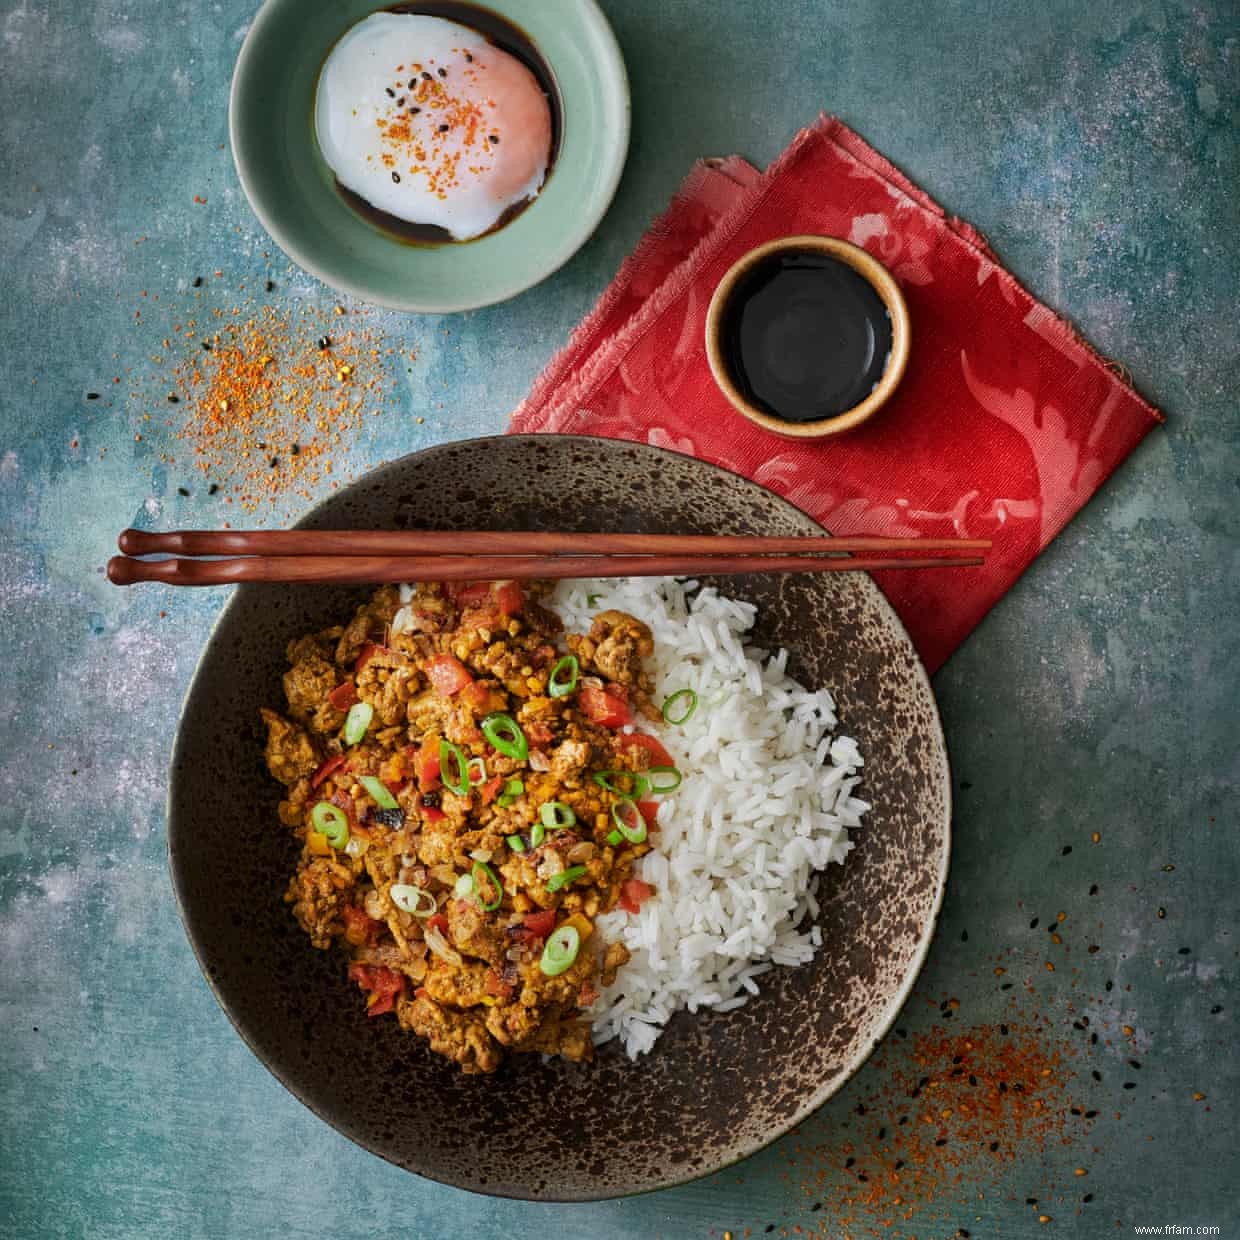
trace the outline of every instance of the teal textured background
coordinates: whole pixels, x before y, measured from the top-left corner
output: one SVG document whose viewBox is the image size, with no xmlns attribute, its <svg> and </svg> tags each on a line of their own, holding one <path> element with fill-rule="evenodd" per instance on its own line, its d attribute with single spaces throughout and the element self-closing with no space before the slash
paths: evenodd
<svg viewBox="0 0 1240 1240">
<path fill-rule="evenodd" d="M 235 305 L 238 284 L 275 280 L 272 303 L 329 309 L 337 298 L 274 253 L 239 192 L 225 142 L 228 77 L 252 10 L 248 2 L 0 0 L 0 569 L 0 650 L 8 702 L 0 732 L 0 1233 L 22 1237 L 241 1236 L 594 1237 L 774 1234 L 1100 1236 L 1159 1222 L 1240 1228 L 1236 974 L 1240 444 L 1236 291 L 1240 278 L 1240 22 L 1233 0 L 910 4 L 902 0 L 608 0 L 633 83 L 635 135 L 614 209 L 578 256 L 544 285 L 502 307 L 446 319 L 374 314 L 370 325 L 415 354 L 377 418 L 343 444 L 339 477 L 436 441 L 496 431 L 698 156 L 738 152 L 764 163 L 821 109 L 837 112 L 943 203 L 978 226 L 1022 281 L 1069 316 L 1170 415 L 935 678 L 958 783 L 955 862 L 941 931 L 902 1024 L 913 1038 L 946 1023 L 940 1003 L 958 997 L 957 1025 L 1015 1021 L 1013 993 L 1040 1015 L 1039 1038 L 1073 1049 L 1071 1095 L 1101 1115 L 996 1169 L 973 1161 L 886 1228 L 892 1209 L 859 1205 L 845 1228 L 830 1206 L 857 1189 L 852 1173 L 816 1153 L 875 1118 L 856 1114 L 903 1052 L 896 1044 L 798 1132 L 740 1167 L 679 1190 L 591 1207 L 533 1206 L 478 1198 L 416 1179 L 353 1147 L 296 1103 L 244 1049 L 200 977 L 176 916 L 164 860 L 163 781 L 180 699 L 223 594 L 110 589 L 100 572 L 119 528 L 213 524 L 221 512 L 198 482 L 161 463 L 161 387 L 111 377 L 143 372 L 188 303 L 188 280 L 218 270 L 197 304 Z M 256 518 L 282 524 L 306 504 L 290 496 Z M 1085 1011 L 1108 1036 L 1090 1048 L 1072 1024 Z M 1052 955 L 1043 926 L 1060 909 L 1069 914 Z M 1019 989 L 1002 992 L 993 971 L 1000 959 Z M 449 1122 L 428 1105 L 411 1123 Z"/>
</svg>

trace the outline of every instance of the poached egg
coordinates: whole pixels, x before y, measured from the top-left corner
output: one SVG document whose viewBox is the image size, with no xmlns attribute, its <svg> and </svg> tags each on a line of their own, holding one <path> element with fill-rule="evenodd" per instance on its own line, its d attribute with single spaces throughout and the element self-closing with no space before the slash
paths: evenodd
<svg viewBox="0 0 1240 1240">
<path fill-rule="evenodd" d="M 320 150 L 340 184 L 381 211 L 408 223 L 444 228 L 455 240 L 468 240 L 492 230 L 508 210 L 536 196 L 544 182 L 551 156 L 552 128 L 550 104 L 536 77 L 522 62 L 467 26 L 438 17 L 386 12 L 371 15 L 350 29 L 334 46 L 321 71 L 315 101 L 315 127 Z"/>
</svg>

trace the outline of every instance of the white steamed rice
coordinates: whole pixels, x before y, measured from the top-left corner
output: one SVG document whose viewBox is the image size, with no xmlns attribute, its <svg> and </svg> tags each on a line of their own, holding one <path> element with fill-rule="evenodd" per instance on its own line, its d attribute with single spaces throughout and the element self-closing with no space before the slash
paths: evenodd
<svg viewBox="0 0 1240 1240">
<path fill-rule="evenodd" d="M 759 991 L 756 979 L 776 965 L 806 964 L 821 944 L 820 928 L 796 929 L 807 913 L 816 914 L 815 873 L 831 862 L 843 862 L 851 847 L 846 829 L 859 826 L 869 804 L 853 795 L 863 761 L 852 738 L 831 735 L 837 721 L 829 692 L 806 690 L 787 675 L 785 650 L 770 656 L 743 643 L 754 621 L 754 607 L 670 578 L 562 582 L 549 601 L 572 632 L 587 632 L 594 614 L 614 607 L 648 623 L 655 639 L 655 656 L 647 662 L 658 704 L 678 689 L 691 688 L 700 696 L 697 711 L 683 727 L 664 726 L 659 733 L 684 775 L 680 788 L 661 802 L 654 851 L 641 859 L 634 872 L 657 890 L 636 915 L 614 910 L 597 921 L 604 939 L 623 942 L 633 956 L 590 1009 L 597 1044 L 619 1037 L 630 1058 L 651 1050 L 666 1022 L 678 1009 L 732 1011 Z"/>
</svg>

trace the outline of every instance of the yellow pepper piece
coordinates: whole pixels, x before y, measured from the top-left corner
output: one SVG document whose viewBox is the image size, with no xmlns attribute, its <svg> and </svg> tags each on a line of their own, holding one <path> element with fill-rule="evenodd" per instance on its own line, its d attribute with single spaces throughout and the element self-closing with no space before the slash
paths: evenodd
<svg viewBox="0 0 1240 1240">
<path fill-rule="evenodd" d="M 312 853 L 319 856 L 331 856 L 333 851 L 324 834 L 313 830 L 307 833 L 306 841 L 309 848 Z"/>
<path fill-rule="evenodd" d="M 581 913 L 575 913 L 561 925 L 573 927 L 577 932 L 582 943 L 593 933 L 593 926 L 590 920 Z"/>
</svg>

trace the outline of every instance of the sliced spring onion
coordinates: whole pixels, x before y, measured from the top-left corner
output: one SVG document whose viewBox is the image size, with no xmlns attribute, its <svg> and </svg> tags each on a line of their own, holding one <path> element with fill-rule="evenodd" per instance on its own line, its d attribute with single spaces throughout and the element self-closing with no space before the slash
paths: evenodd
<svg viewBox="0 0 1240 1240">
<path fill-rule="evenodd" d="M 587 595 L 587 605 L 591 607 L 595 606 L 602 595 L 595 593 L 591 593 Z"/>
<path fill-rule="evenodd" d="M 647 839 L 647 825 L 644 817 L 632 798 L 624 798 L 612 805 L 611 815 L 616 828 L 629 843 L 640 844 Z"/>
<path fill-rule="evenodd" d="M 360 776 L 359 781 L 380 808 L 386 810 L 399 809 L 398 803 L 387 788 L 376 776 Z"/>
<path fill-rule="evenodd" d="M 464 963 L 463 958 L 454 948 L 450 947 L 440 931 L 436 928 L 428 928 L 424 932 L 424 939 L 429 949 L 448 964 L 458 967 Z"/>
<path fill-rule="evenodd" d="M 682 782 L 682 776 L 677 768 L 670 766 L 655 766 L 648 769 L 649 792 L 656 794 L 666 794 L 676 790 Z M 653 777 L 658 775 L 667 776 L 667 781 L 660 783 L 655 781 Z"/>
<path fill-rule="evenodd" d="M 522 853 L 526 851 L 526 846 L 524 841 L 521 836 L 517 835 L 506 837 L 506 842 L 513 852 Z"/>
<path fill-rule="evenodd" d="M 691 718 L 696 711 L 699 701 L 697 693 L 691 689 L 686 688 L 673 693 L 665 700 L 661 709 L 662 718 L 668 723 L 677 726 L 683 725 Z"/>
<path fill-rule="evenodd" d="M 322 800 L 314 806 L 311 812 L 311 820 L 315 829 L 324 836 L 332 847 L 338 849 L 345 847 L 349 839 L 348 817 L 340 807 Z"/>
<path fill-rule="evenodd" d="M 624 838 L 621 832 L 617 829 L 613 829 L 606 837 L 606 842 L 612 846 L 616 846 L 620 845 Z"/>
<path fill-rule="evenodd" d="M 553 876 L 547 880 L 546 887 L 549 892 L 555 892 L 587 873 L 587 868 L 583 865 L 576 865 L 569 868 Z"/>
<path fill-rule="evenodd" d="M 503 899 L 503 888 L 499 879 L 493 870 L 487 863 L 476 860 L 471 868 L 471 875 L 480 906 L 484 912 L 490 912 L 500 907 Z M 484 878 L 494 888 L 495 896 L 491 902 L 484 902 L 482 898 L 482 884 Z"/>
<path fill-rule="evenodd" d="M 632 771 L 620 769 L 609 769 L 593 773 L 594 782 L 616 796 L 638 798 L 646 795 L 651 789 L 650 780 L 644 772 Z M 632 787 L 620 786 L 619 780 L 629 781 Z"/>
<path fill-rule="evenodd" d="M 548 830 L 556 830 L 574 826 L 577 821 L 576 815 L 573 809 L 565 803 L 560 801 L 551 801 L 543 804 L 540 810 L 540 822 Z"/>
<path fill-rule="evenodd" d="M 460 747 L 445 739 L 441 739 L 439 748 L 440 768 L 440 777 L 444 785 L 460 796 L 467 796 L 469 789 L 468 775 L 469 761 Z M 453 770 L 449 771 L 449 762 L 454 764 Z"/>
<path fill-rule="evenodd" d="M 454 897 L 458 899 L 467 899 L 475 894 L 476 888 L 476 883 L 472 874 L 461 874 L 456 881 L 453 890 Z"/>
<path fill-rule="evenodd" d="M 533 849 L 538 847 L 544 842 L 546 831 L 541 822 L 535 823 L 530 833 L 530 842 Z"/>
<path fill-rule="evenodd" d="M 370 726 L 374 713 L 373 706 L 365 702 L 356 702 L 348 711 L 344 728 L 344 742 L 349 745 L 354 745 L 361 741 Z"/>
<path fill-rule="evenodd" d="M 477 786 L 487 782 L 488 774 L 485 759 L 480 756 L 469 759 L 467 766 L 468 781 L 470 786 Z M 475 770 L 481 772 L 475 776 Z"/>
<path fill-rule="evenodd" d="M 548 695 L 554 699 L 564 697 L 570 694 L 576 689 L 580 673 L 580 666 L 578 658 L 571 654 L 563 657 L 552 667 L 548 682 Z"/>
<path fill-rule="evenodd" d="M 575 962 L 580 949 L 580 935 L 576 927 L 566 924 L 554 930 L 548 938 L 538 966 L 544 975 L 554 977 L 563 973 Z"/>
<path fill-rule="evenodd" d="M 393 884 L 389 890 L 389 896 L 398 908 L 416 917 L 423 918 L 433 915 L 437 910 L 436 898 L 426 889 L 409 884 Z"/>
<path fill-rule="evenodd" d="M 529 750 L 527 738 L 517 722 L 508 714 L 498 712 L 489 715 L 482 720 L 481 729 L 484 735 L 497 751 L 517 761 L 525 761 L 528 757 Z"/>
<path fill-rule="evenodd" d="M 502 808 L 506 808 L 512 805 L 525 790 L 525 786 L 522 780 L 513 778 L 507 781 L 501 794 L 497 800 L 497 805 Z"/>
</svg>

